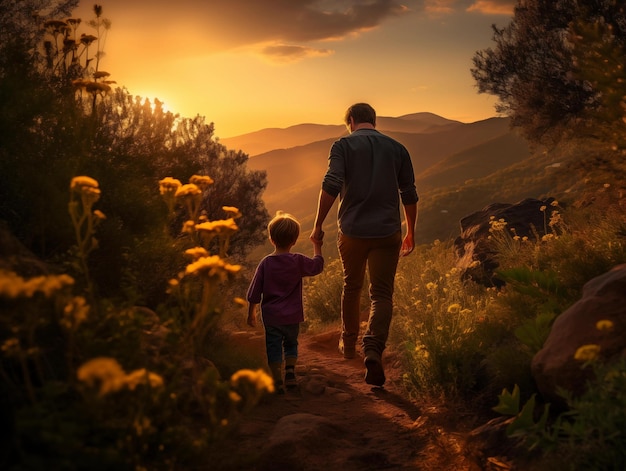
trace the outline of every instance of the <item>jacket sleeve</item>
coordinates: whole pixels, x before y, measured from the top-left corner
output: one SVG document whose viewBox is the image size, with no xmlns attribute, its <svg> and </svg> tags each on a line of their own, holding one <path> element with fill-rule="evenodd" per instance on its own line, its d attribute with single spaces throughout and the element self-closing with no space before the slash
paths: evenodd
<svg viewBox="0 0 626 471">
<path fill-rule="evenodd" d="M 261 302 L 263 290 L 264 266 L 263 260 L 257 267 L 254 275 L 247 292 L 247 301 L 254 304 L 258 304 Z"/>
<path fill-rule="evenodd" d="M 329 157 L 329 162 L 327 172 L 322 183 L 322 189 L 335 198 L 342 190 L 345 179 L 345 162 L 342 141 L 338 140 L 332 145 Z"/>
<path fill-rule="evenodd" d="M 404 205 L 408 205 L 417 203 L 419 199 L 416 188 L 414 171 L 409 153 L 406 149 L 404 149 L 401 167 L 398 176 L 398 184 L 402 202 Z"/>
<path fill-rule="evenodd" d="M 301 264 L 302 276 L 314 276 L 320 274 L 323 270 L 324 264 L 324 260 L 321 255 L 317 255 L 312 258 L 303 255 L 301 258 Z"/>
</svg>

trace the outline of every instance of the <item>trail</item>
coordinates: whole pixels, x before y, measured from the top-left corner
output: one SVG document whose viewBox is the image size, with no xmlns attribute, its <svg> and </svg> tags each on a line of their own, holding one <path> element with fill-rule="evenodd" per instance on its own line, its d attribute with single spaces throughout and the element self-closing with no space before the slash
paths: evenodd
<svg viewBox="0 0 626 471">
<path fill-rule="evenodd" d="M 329 471 L 399 470 L 458 471 L 498 470 L 511 468 L 495 460 L 487 460 L 471 455 L 465 442 L 469 432 L 476 424 L 472 416 L 442 405 L 408 400 L 403 393 L 399 365 L 392 352 L 386 351 L 383 358 L 387 380 L 384 388 L 373 388 L 364 382 L 363 357 L 345 360 L 337 350 L 338 333 L 334 331 L 301 335 L 297 371 L 299 386 L 283 395 L 273 395 L 260 404 L 242 422 L 234 434 L 218 445 L 211 468 L 222 471 L 239 470 L 264 471 L 268 470 Z M 239 343 L 264 355 L 263 337 L 258 333 L 241 332 L 236 338 Z"/>
</svg>

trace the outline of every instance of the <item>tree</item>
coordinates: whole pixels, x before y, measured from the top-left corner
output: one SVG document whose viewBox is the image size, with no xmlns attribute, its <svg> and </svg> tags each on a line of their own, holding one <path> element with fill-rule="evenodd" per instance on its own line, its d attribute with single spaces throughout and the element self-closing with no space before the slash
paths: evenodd
<svg viewBox="0 0 626 471">
<path fill-rule="evenodd" d="M 610 40 L 609 48 L 612 55 L 624 57 L 626 34 L 626 19 L 622 3 L 615 0 L 520 0 L 515 8 L 513 21 L 504 28 L 493 27 L 495 47 L 479 51 L 474 56 L 472 74 L 477 83 L 479 92 L 492 94 L 498 97 L 497 111 L 511 116 L 513 127 L 518 127 L 531 142 L 555 142 L 567 134 L 595 125 L 600 110 L 606 118 L 616 112 L 615 103 L 609 111 L 606 99 L 607 90 L 597 81 L 593 81 L 584 73 L 590 45 L 578 39 L 581 25 L 602 25 L 611 30 L 611 36 L 596 37 L 594 41 Z M 594 53 L 607 53 L 606 48 L 595 48 Z M 592 39 L 592 35 L 586 35 L 585 39 Z"/>
<path fill-rule="evenodd" d="M 603 19 L 593 22 L 587 22 L 580 20 L 573 22 L 570 28 L 572 40 L 574 47 L 574 73 L 591 85 L 597 94 L 597 106 L 586 110 L 585 123 L 592 124 L 586 131 L 587 134 L 607 142 L 613 149 L 626 150 L 626 18 L 622 11 L 617 13 L 621 18 L 614 18 L 608 23 Z"/>
<path fill-rule="evenodd" d="M 25 3 L 0 2 L 0 35 L 16 48 L 0 43 L 0 219 L 33 253 L 46 260 L 59 259 L 75 242 L 67 210 L 69 181 L 76 175 L 89 175 L 100 183 L 104 195 L 99 204 L 107 218 L 99 228 L 100 249 L 90 255 L 95 266 L 92 273 L 103 296 L 118 296 L 130 279 L 135 292 L 142 295 L 141 301 L 154 307 L 158 295 L 164 293 L 165 282 L 178 271 L 184 262 L 169 240 L 163 237 L 167 212 L 159 193 L 159 180 L 170 175 L 186 182 L 193 174 L 210 175 L 217 183 L 207 196 L 203 209 L 210 219 L 224 219 L 223 206 L 236 206 L 244 216 L 237 222 L 241 229 L 231 242 L 231 255 L 243 256 L 266 237 L 260 230 L 269 217 L 260 196 L 267 185 L 265 173 L 247 170 L 247 154 L 230 151 L 213 138 L 214 127 L 202 117 L 184 118 L 164 110 L 160 102 L 133 97 L 123 88 L 113 89 L 107 81 L 108 73 L 98 70 L 97 59 L 102 54 L 97 37 L 78 35 L 79 19 L 67 18 L 69 11 L 48 5 L 59 17 L 33 15 L 35 5 L 45 5 L 43 1 Z M 95 5 L 96 20 L 85 23 L 105 35 L 110 23 L 102 19 L 102 9 Z M 62 3 L 69 8 L 75 0 Z"/>
</svg>

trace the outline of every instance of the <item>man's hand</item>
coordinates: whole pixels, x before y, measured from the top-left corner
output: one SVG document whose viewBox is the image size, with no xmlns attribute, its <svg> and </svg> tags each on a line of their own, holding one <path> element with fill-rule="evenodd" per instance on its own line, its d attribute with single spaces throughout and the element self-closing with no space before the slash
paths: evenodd
<svg viewBox="0 0 626 471">
<path fill-rule="evenodd" d="M 414 250 L 415 246 L 414 240 L 412 236 L 408 235 L 404 238 L 401 248 L 400 253 L 401 258 L 402 257 L 407 256 Z"/>
<path fill-rule="evenodd" d="M 318 227 L 316 229 L 315 227 L 311 233 L 310 238 L 313 243 L 317 243 L 321 245 L 322 241 L 323 241 L 324 233 L 322 229 Z"/>
</svg>

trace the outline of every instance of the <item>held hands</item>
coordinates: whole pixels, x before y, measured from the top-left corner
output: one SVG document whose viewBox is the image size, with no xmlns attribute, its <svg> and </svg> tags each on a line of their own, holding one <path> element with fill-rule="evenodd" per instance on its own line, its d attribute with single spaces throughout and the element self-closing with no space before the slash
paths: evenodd
<svg viewBox="0 0 626 471">
<path fill-rule="evenodd" d="M 324 233 L 321 229 L 322 228 L 314 228 L 310 236 L 310 239 L 314 245 L 322 246 L 323 245 L 323 241 Z"/>
</svg>

